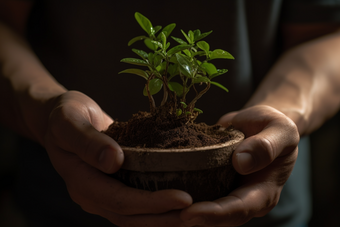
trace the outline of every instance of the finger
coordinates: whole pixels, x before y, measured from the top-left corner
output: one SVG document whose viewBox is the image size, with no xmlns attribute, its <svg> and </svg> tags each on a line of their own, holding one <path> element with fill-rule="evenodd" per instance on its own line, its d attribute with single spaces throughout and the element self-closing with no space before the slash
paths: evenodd
<svg viewBox="0 0 340 227">
<path fill-rule="evenodd" d="M 293 128 L 289 127 L 288 128 L 286 124 L 282 125 L 281 123 L 274 123 L 269 125 L 263 130 L 259 133 L 253 136 L 246 138 L 236 149 L 233 155 L 233 165 L 236 171 L 242 174 L 249 174 L 257 171 L 266 167 L 274 161 L 278 157 L 283 156 L 290 153 L 294 151 L 297 146 L 299 138 L 297 131 Z"/>
<path fill-rule="evenodd" d="M 295 150 L 299 141 L 299 134 L 296 125 L 290 119 L 280 112 L 272 108 L 262 106 L 260 107 L 246 109 L 235 114 L 235 113 L 228 114 L 221 118 L 223 120 L 230 120 L 235 128 L 239 129 L 245 134 L 246 138 L 236 149 L 233 155 L 233 167 L 241 174 L 249 174 L 264 168 L 274 161 L 277 157 L 285 155 Z"/>
<path fill-rule="evenodd" d="M 158 214 L 154 214 L 132 215 L 122 215 L 116 214 L 106 210 L 96 210 L 92 212 L 89 213 L 95 214 L 100 213 L 102 217 L 106 218 L 107 219 L 111 222 L 118 226 L 123 227 L 139 227 L 143 226 L 154 227 L 180 227 L 183 222 L 182 221 L 179 217 L 179 215 L 180 211 L 171 211 L 166 213 Z"/>
<path fill-rule="evenodd" d="M 222 116 L 218 121 L 217 124 L 221 124 L 223 126 L 227 126 L 231 124 L 232 124 L 234 116 L 238 114 L 237 113 L 235 110 L 235 112 L 231 112 Z"/>
<path fill-rule="evenodd" d="M 254 186 L 253 188 L 244 189 L 243 193 L 240 189 L 237 194 L 228 196 L 213 202 L 206 202 L 196 203 L 181 213 L 181 218 L 187 227 L 196 226 L 239 226 L 244 224 L 255 217 L 261 217 L 268 213 L 277 204 L 279 197 L 279 193 L 277 193 L 268 200 L 268 194 L 264 194 L 264 191 Z"/>
<path fill-rule="evenodd" d="M 53 142 L 62 149 L 78 155 L 82 160 L 106 173 L 115 173 L 120 167 L 124 160 L 123 152 L 118 144 L 111 138 L 98 130 L 107 127 L 104 125 L 111 121 L 107 116 L 102 113 L 99 107 L 95 106 L 97 108 L 89 108 L 78 102 L 72 102 L 54 109 L 51 115 L 49 122 L 50 133 L 48 136 L 53 137 Z"/>
<path fill-rule="evenodd" d="M 294 164 L 293 157 L 291 160 L 284 157 L 280 157 L 274 161 L 274 164 L 261 171 L 243 177 L 240 187 L 235 190 L 225 197 L 211 202 L 206 202 L 196 203 L 182 211 L 180 216 L 186 226 L 193 226 L 197 225 L 210 226 L 238 226 L 244 224 L 254 217 L 261 217 L 268 213 L 277 203 L 284 183 L 287 179 Z"/>
<path fill-rule="evenodd" d="M 182 191 L 176 190 L 167 190 L 152 192 L 131 188 L 85 163 L 74 154 L 57 149 L 55 152 L 49 152 L 53 164 L 66 183 L 70 196 L 75 202 L 83 207 L 95 207 L 107 210 L 111 212 L 123 215 L 128 215 L 154 213 L 163 213 L 172 210 L 185 208 L 192 204 L 192 199 L 190 195 Z"/>
</svg>

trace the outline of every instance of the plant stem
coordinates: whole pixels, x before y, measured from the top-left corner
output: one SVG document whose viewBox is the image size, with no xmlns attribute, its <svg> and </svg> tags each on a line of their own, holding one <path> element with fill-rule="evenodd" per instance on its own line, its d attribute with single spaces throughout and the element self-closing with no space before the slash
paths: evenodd
<svg viewBox="0 0 340 227">
<path fill-rule="evenodd" d="M 150 93 L 149 88 L 149 83 L 151 79 L 153 76 L 153 74 L 149 76 L 146 84 L 146 89 L 149 101 L 150 107 L 150 112 L 153 113 L 154 113 L 154 112 L 156 108 L 155 102 L 154 99 Z"/>
<path fill-rule="evenodd" d="M 195 104 L 199 98 L 201 98 L 209 89 L 211 84 L 209 83 L 207 83 L 207 85 L 205 89 L 204 89 L 197 95 L 196 96 L 190 103 L 188 106 L 189 111 L 192 112 L 194 108 Z"/>
<path fill-rule="evenodd" d="M 161 103 L 161 107 L 162 106 L 166 103 L 168 96 L 169 91 L 168 90 L 168 84 L 166 76 L 161 77 L 163 78 L 163 99 Z"/>
<path fill-rule="evenodd" d="M 181 101 L 185 103 L 186 101 L 186 97 L 187 91 L 188 89 L 186 88 L 187 84 L 187 82 L 184 78 L 180 72 L 180 77 L 182 81 L 183 85 L 183 93 Z"/>
<path fill-rule="evenodd" d="M 194 84 L 193 87 L 193 88 L 196 94 L 197 97 L 198 93 L 198 92 Z"/>
</svg>

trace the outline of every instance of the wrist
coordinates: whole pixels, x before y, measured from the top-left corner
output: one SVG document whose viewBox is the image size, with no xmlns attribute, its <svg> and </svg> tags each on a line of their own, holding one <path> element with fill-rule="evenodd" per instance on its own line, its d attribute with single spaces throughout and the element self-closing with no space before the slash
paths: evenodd
<svg viewBox="0 0 340 227">
<path fill-rule="evenodd" d="M 30 134 L 31 138 L 38 142 L 42 145 L 44 145 L 44 136 L 48 126 L 48 122 L 49 116 L 56 104 L 57 97 L 58 97 L 67 91 L 60 84 L 50 84 L 45 82 L 45 83 L 30 84 L 27 88 L 17 93 L 17 97 L 20 108 L 21 115 L 23 119 L 25 126 Z"/>
</svg>

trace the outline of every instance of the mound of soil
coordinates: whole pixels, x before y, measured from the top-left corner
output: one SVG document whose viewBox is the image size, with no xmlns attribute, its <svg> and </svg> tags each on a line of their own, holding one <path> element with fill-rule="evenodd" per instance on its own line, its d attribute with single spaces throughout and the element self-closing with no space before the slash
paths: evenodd
<svg viewBox="0 0 340 227">
<path fill-rule="evenodd" d="M 113 138 L 117 143 L 123 146 L 132 147 L 159 148 L 186 148 L 208 146 L 226 142 L 232 139 L 233 135 L 233 129 L 231 126 L 226 129 L 219 125 L 210 126 L 204 123 L 193 123 L 189 122 L 185 119 L 179 119 L 170 115 L 165 119 L 147 112 L 140 112 L 133 115 L 131 119 L 127 122 L 122 122 L 116 121 L 109 126 L 108 130 L 103 132 Z"/>
</svg>

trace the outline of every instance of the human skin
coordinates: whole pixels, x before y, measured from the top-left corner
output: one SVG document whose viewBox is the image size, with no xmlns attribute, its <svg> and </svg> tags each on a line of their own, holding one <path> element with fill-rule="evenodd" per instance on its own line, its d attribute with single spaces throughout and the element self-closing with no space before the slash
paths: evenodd
<svg viewBox="0 0 340 227">
<path fill-rule="evenodd" d="M 233 165 L 238 172 L 243 175 L 242 185 L 228 196 L 212 202 L 197 203 L 183 210 L 181 214 L 181 220 L 189 220 L 185 226 L 237 226 L 243 224 L 252 217 L 260 217 L 264 215 L 274 207 L 278 201 L 283 185 L 288 178 L 296 159 L 298 135 L 302 136 L 313 132 L 338 111 L 340 106 L 340 65 L 338 61 L 340 54 L 340 34 L 337 30 L 339 25 L 315 25 L 315 27 L 308 27 L 309 33 L 305 33 L 303 39 L 316 33 L 332 33 L 297 46 L 285 52 L 269 72 L 243 110 L 226 114 L 218 122 L 226 125 L 231 123 L 246 134 L 246 139 L 235 151 L 233 157 Z M 285 27 L 288 33 L 295 31 L 299 25 L 294 25 Z M 292 121 L 296 128 L 292 126 Z"/>
<path fill-rule="evenodd" d="M 338 33 L 304 44 L 286 52 L 264 79 L 259 88 L 243 110 L 227 114 L 220 119 L 220 123 L 225 124 L 231 123 L 245 133 L 247 139 L 239 145 L 233 156 L 233 165 L 238 172 L 243 175 L 241 185 L 228 196 L 212 202 L 204 202 L 192 204 L 192 199 L 187 193 L 177 190 L 167 190 L 151 192 L 129 188 L 118 181 L 109 177 L 104 173 L 113 173 L 119 169 L 124 160 L 124 154 L 116 142 L 100 132 L 108 127 L 112 120 L 92 99 L 77 91 L 68 91 L 53 78 L 41 64 L 25 41 L 18 35 L 23 33 L 25 17 L 2 17 L 6 23 L 0 24 L 0 92 L 0 105 L 5 107 L 0 114 L 0 122 L 15 131 L 36 141 L 45 147 L 54 167 L 64 180 L 71 198 L 87 212 L 99 215 L 120 226 L 217 226 L 239 226 L 254 217 L 264 216 L 277 204 L 282 188 L 291 173 L 298 154 L 297 146 L 300 135 L 308 134 L 317 128 L 338 110 L 340 83 L 338 75 L 340 70 L 335 60 L 340 52 L 340 38 Z M 1 8 L 15 11 L 16 7 L 11 7 L 5 4 Z M 9 15 L 22 15 L 26 13 L 22 13 Z M 29 11 L 29 4 L 25 9 Z"/>
</svg>

